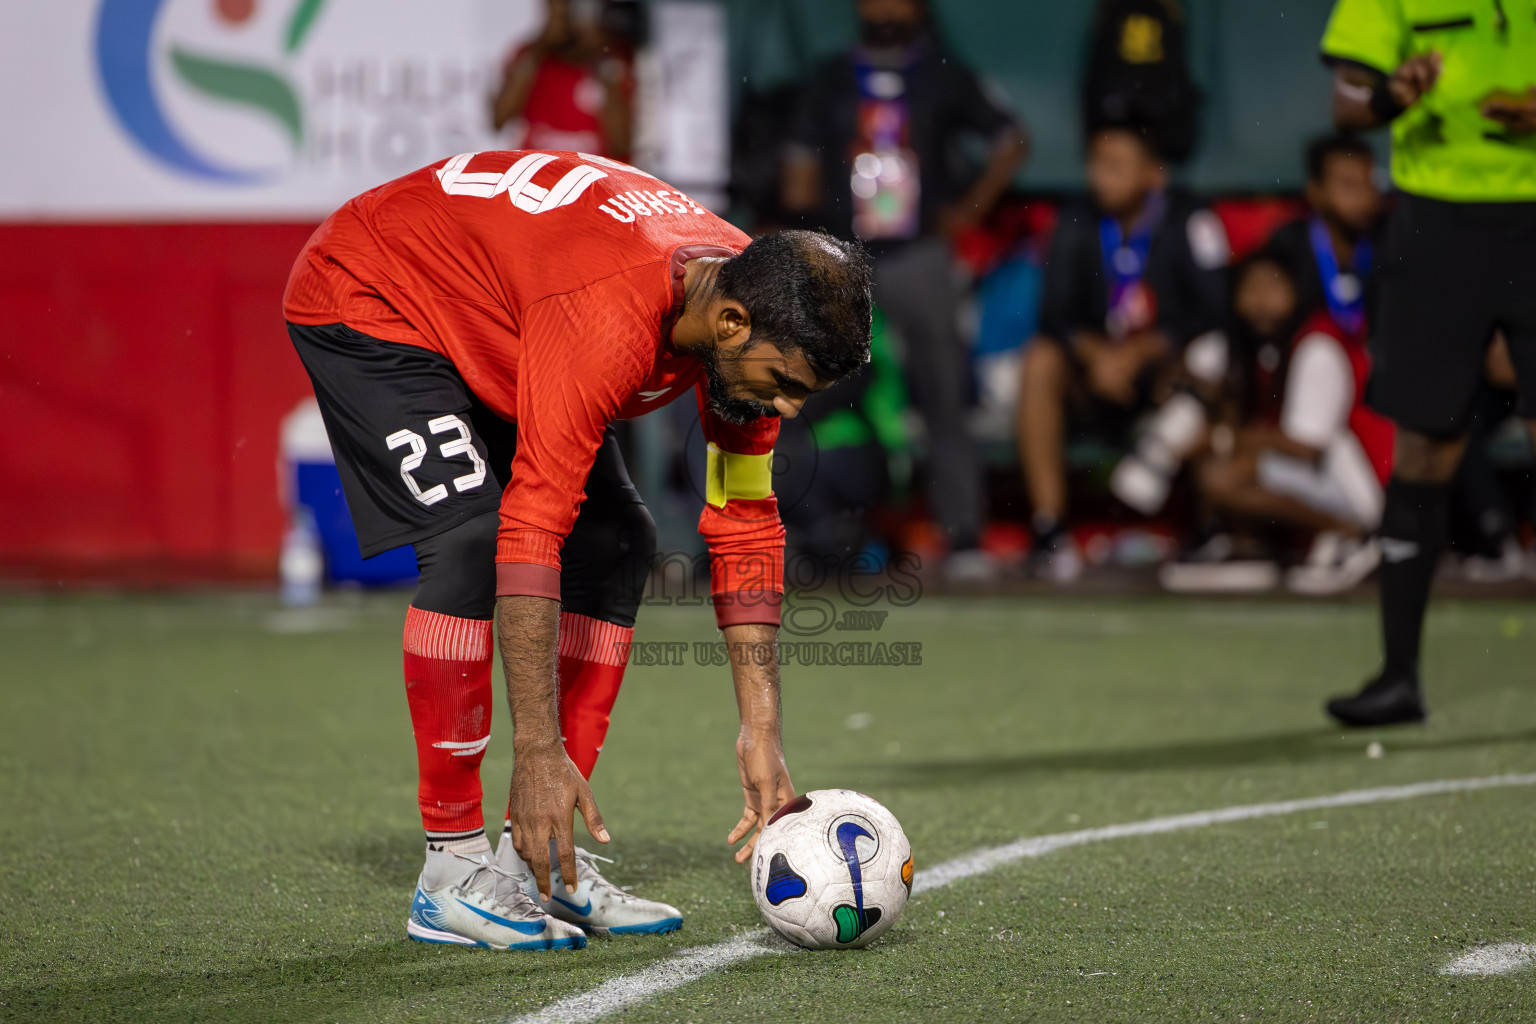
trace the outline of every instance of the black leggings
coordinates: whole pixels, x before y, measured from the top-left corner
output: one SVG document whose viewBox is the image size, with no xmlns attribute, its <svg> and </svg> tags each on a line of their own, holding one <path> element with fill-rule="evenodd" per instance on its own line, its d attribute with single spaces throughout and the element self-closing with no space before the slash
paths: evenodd
<svg viewBox="0 0 1536 1024">
<path fill-rule="evenodd" d="M 575 524 L 561 551 L 561 609 L 632 628 L 657 546 L 655 522 L 630 480 L 613 429 L 609 426 L 586 483 L 586 496 Z M 496 583 L 495 555 L 500 514 L 488 511 L 414 545 L 420 577 L 413 605 L 420 609 L 458 617 L 485 620 L 493 618 Z"/>
</svg>

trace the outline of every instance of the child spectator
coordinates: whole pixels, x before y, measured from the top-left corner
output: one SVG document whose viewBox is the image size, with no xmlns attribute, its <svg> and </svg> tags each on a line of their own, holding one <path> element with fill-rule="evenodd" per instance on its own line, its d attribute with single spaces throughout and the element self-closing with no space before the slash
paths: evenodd
<svg viewBox="0 0 1536 1024">
<path fill-rule="evenodd" d="M 1024 354 L 1019 417 L 1019 441 L 1024 473 L 1033 505 L 1030 571 L 1058 582 L 1072 582 L 1081 573 L 1081 559 L 1065 525 L 1067 511 L 1064 448 L 1068 425 L 1123 433 L 1150 402 L 1188 341 L 1220 325 L 1225 299 L 1225 267 L 1229 254 L 1225 232 L 1216 216 L 1192 198 L 1169 188 L 1165 165 L 1148 133 L 1129 127 L 1107 127 L 1093 132 L 1087 150 L 1088 199 L 1062 211 L 1047 259 L 1041 311 L 1041 333 L 1028 344 Z"/>
</svg>

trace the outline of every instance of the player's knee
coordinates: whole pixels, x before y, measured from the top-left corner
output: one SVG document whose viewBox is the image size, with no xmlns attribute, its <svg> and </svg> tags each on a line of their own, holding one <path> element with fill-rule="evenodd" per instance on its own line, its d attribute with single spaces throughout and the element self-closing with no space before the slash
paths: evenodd
<svg viewBox="0 0 1536 1024">
<path fill-rule="evenodd" d="M 487 512 L 467 520 L 444 532 L 415 544 L 420 580 L 417 594 L 412 603 L 420 609 L 463 618 L 487 619 L 493 616 L 495 596 L 495 560 L 499 515 L 495 512 Z"/>
</svg>

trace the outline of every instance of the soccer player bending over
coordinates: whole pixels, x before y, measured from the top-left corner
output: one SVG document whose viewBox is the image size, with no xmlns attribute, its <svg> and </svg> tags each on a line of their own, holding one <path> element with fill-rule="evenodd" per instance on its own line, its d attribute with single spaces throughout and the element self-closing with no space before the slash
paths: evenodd
<svg viewBox="0 0 1536 1024">
<path fill-rule="evenodd" d="M 381 186 L 347 203 L 318 229 L 295 265 L 284 300 L 289 332 L 314 384 L 364 555 L 413 544 L 422 575 L 404 629 L 404 673 L 417 750 L 426 856 L 406 926 L 414 940 L 505 949 L 580 947 L 585 933 L 671 932 L 683 923 L 678 909 L 631 895 L 598 874 L 594 857 L 573 845 L 573 809 L 600 843 L 609 840 L 587 781 L 603 743 L 656 543 L 654 523 L 628 476 L 610 423 L 643 414 L 695 390 L 708 451 L 706 502 L 698 525 L 710 549 L 715 617 L 728 643 L 774 650 L 782 592 L 784 534 L 771 486 L 770 462 L 780 416 L 794 416 L 809 395 L 858 370 L 868 358 L 871 318 L 869 263 L 859 245 L 796 230 L 751 240 L 679 192 L 627 165 L 582 153 L 487 152 L 457 156 Z M 729 840 L 745 862 L 761 825 L 794 792 L 782 754 L 776 656 L 732 659 L 741 723 L 736 750 L 746 807 Z M 505 824 L 494 857 L 484 829 L 479 768 L 491 730 L 493 637 L 502 652 L 514 729 L 515 763 Z"/>
</svg>

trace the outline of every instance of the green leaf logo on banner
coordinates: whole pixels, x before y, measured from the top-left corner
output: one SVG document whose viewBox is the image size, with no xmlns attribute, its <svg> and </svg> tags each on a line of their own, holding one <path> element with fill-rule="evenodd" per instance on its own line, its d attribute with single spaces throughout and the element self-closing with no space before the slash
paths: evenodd
<svg viewBox="0 0 1536 1024">
<path fill-rule="evenodd" d="M 285 130 L 297 151 L 304 139 L 304 115 L 299 99 L 287 78 L 277 70 L 254 64 L 212 57 L 173 45 L 170 54 L 172 66 L 182 81 L 192 88 L 211 98 L 264 111 L 274 118 Z M 311 31 L 326 0 L 299 0 L 289 17 L 284 35 L 284 52 L 290 56 L 297 52 Z"/>
<path fill-rule="evenodd" d="M 265 110 L 284 126 L 296 148 L 303 142 L 303 114 L 296 96 L 286 80 L 271 71 L 259 66 L 208 59 L 179 48 L 173 48 L 171 52 L 172 63 L 177 73 L 188 85 L 212 98 Z"/>
</svg>

